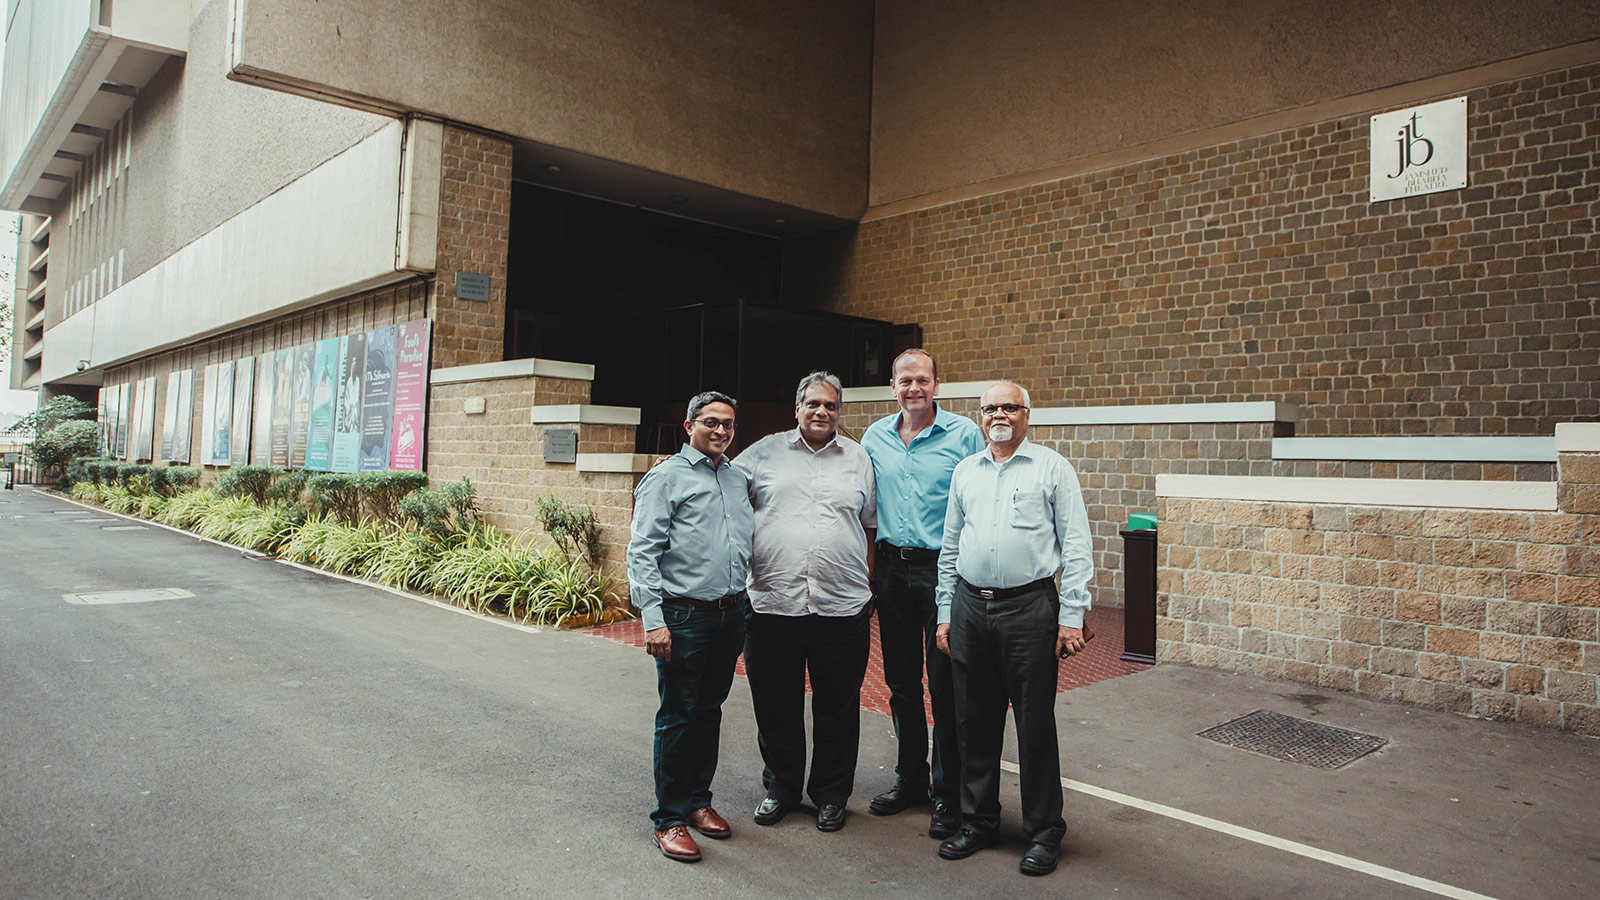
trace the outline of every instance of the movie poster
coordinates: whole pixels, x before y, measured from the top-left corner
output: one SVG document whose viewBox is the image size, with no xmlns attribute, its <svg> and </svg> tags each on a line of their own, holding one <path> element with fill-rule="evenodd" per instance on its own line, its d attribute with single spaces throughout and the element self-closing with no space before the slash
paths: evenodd
<svg viewBox="0 0 1600 900">
<path fill-rule="evenodd" d="M 396 331 L 395 325 L 366 332 L 365 369 L 359 471 L 385 470 L 388 466 L 389 428 L 392 420 Z"/>
<path fill-rule="evenodd" d="M 203 384 L 201 402 L 201 446 L 197 461 L 202 465 L 212 465 L 212 450 L 215 439 L 215 413 L 217 401 L 217 364 L 208 364 L 203 371 Z"/>
<path fill-rule="evenodd" d="M 141 381 L 134 381 L 129 384 L 131 410 L 129 414 L 128 460 L 136 462 L 139 447 L 140 419 L 141 410 L 140 395 Z"/>
<path fill-rule="evenodd" d="M 173 454 L 168 457 L 169 461 L 187 464 L 191 458 L 192 430 L 194 410 L 193 393 L 193 370 L 185 369 L 178 373 L 178 382 L 177 411 L 172 425 L 173 437 Z"/>
<path fill-rule="evenodd" d="M 334 433 L 334 419 L 337 399 L 339 356 L 338 350 L 339 338 L 330 338 L 316 342 L 313 367 L 310 421 L 305 467 L 308 471 L 330 472 Z"/>
<path fill-rule="evenodd" d="M 268 352 L 256 356 L 254 362 L 254 395 L 250 463 L 259 466 L 267 466 L 272 464 L 271 458 L 272 410 L 274 379 L 274 353 Z"/>
<path fill-rule="evenodd" d="M 231 441 L 234 363 L 230 361 L 217 364 L 215 406 L 208 410 L 214 420 L 211 439 L 207 443 L 207 463 L 214 466 L 228 466 L 230 461 Z"/>
<path fill-rule="evenodd" d="M 397 470 L 421 471 L 428 384 L 429 320 L 421 319 L 398 326 L 394 386 L 392 435 L 389 468 Z"/>
<path fill-rule="evenodd" d="M 287 468 L 290 457 L 290 440 L 292 412 L 292 399 L 291 392 L 294 352 L 292 348 L 277 351 L 273 356 L 271 429 L 270 434 L 270 465 Z"/>
<path fill-rule="evenodd" d="M 175 446 L 174 428 L 177 415 L 177 406 L 180 378 L 179 372 L 175 371 L 169 374 L 165 398 L 163 406 L 162 435 L 160 446 L 161 458 L 165 460 L 172 460 Z"/>
<path fill-rule="evenodd" d="M 234 362 L 234 373 L 229 465 L 243 465 L 249 462 L 249 456 L 254 375 L 254 357 L 247 357 Z"/>
<path fill-rule="evenodd" d="M 313 367 L 315 344 L 305 344 L 293 348 L 292 363 L 289 469 L 304 469 L 309 436 Z"/>
<path fill-rule="evenodd" d="M 154 437 L 156 389 L 156 378 L 152 376 L 139 381 L 140 396 L 138 408 L 139 426 L 137 430 L 137 448 L 135 456 L 136 461 L 153 461 L 155 448 Z"/>
<path fill-rule="evenodd" d="M 360 333 L 340 338 L 338 342 L 339 360 L 338 376 L 340 385 L 337 396 L 331 471 L 351 474 L 358 470 L 361 440 L 361 410 L 363 395 L 365 333 Z"/>
<path fill-rule="evenodd" d="M 131 383 L 123 383 L 117 387 L 117 393 L 116 432 L 112 457 L 119 459 L 126 459 L 128 450 L 129 423 L 131 399 Z"/>
<path fill-rule="evenodd" d="M 107 458 L 113 443 L 111 436 L 111 431 L 114 421 L 112 410 L 113 389 L 103 387 L 99 388 L 98 412 L 98 431 L 97 456 L 101 458 Z"/>
</svg>

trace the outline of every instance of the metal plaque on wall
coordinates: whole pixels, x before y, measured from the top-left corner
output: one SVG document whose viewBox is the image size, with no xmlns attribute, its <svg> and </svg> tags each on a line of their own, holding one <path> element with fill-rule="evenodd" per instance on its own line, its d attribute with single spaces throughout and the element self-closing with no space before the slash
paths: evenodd
<svg viewBox="0 0 1600 900">
<path fill-rule="evenodd" d="M 1369 178 L 1370 201 L 1375 202 L 1463 188 L 1467 185 L 1467 99 L 1461 97 L 1372 116 L 1369 140 L 1370 173 Z"/>
<path fill-rule="evenodd" d="M 546 429 L 544 433 L 544 453 L 543 458 L 546 463 L 575 463 L 576 459 L 577 431 L 573 429 Z"/>
<path fill-rule="evenodd" d="M 490 276 L 485 274 L 466 272 L 456 272 L 456 297 L 463 300 L 487 302 L 490 298 Z"/>
</svg>

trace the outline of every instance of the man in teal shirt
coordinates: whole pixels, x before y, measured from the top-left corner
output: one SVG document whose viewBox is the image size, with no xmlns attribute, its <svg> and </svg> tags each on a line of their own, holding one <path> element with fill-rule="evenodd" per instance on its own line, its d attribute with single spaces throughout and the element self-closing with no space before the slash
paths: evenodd
<svg viewBox="0 0 1600 900">
<path fill-rule="evenodd" d="M 935 359 L 923 349 L 903 351 L 893 362 L 891 387 L 900 410 L 870 425 L 860 441 L 874 465 L 878 507 L 878 526 L 872 582 L 873 596 L 879 620 L 884 676 L 891 693 L 890 708 L 898 740 L 895 784 L 870 802 L 869 809 L 877 815 L 893 815 L 929 797 L 934 805 L 928 835 L 942 839 L 954 834 L 959 823 L 960 764 L 950 660 L 935 648 L 937 566 L 952 472 L 959 461 L 985 448 L 980 429 L 969 419 L 940 408 L 935 401 L 939 386 Z M 933 744 L 930 767 L 926 708 L 923 701 L 924 664 L 933 715 Z"/>
<path fill-rule="evenodd" d="M 631 597 L 646 630 L 646 652 L 656 659 L 660 705 L 656 716 L 653 752 L 657 807 L 651 814 L 655 839 L 663 855 L 685 863 L 700 860 L 700 849 L 687 828 L 691 825 L 706 837 L 727 838 L 731 827 L 711 806 L 710 786 L 717 766 L 722 705 L 728 695 L 745 638 L 743 611 L 754 524 L 747 477 L 725 458 L 736 427 L 734 399 L 718 392 L 704 392 L 690 401 L 684 426 L 690 443 L 646 474 L 637 488 L 627 558 Z"/>
</svg>

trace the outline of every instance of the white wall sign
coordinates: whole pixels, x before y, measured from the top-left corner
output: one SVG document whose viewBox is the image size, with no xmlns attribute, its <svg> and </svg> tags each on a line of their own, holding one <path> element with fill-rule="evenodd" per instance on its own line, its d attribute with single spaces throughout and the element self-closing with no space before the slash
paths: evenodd
<svg viewBox="0 0 1600 900">
<path fill-rule="evenodd" d="M 1370 201 L 1374 202 L 1462 188 L 1467 185 L 1467 99 L 1461 97 L 1412 108 L 1372 116 L 1369 141 L 1370 171 Z"/>
</svg>

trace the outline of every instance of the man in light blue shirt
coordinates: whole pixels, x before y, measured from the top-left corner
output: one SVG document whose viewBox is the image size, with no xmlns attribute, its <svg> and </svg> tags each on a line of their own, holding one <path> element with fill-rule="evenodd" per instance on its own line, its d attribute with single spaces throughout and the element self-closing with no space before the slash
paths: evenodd
<svg viewBox="0 0 1600 900">
<path fill-rule="evenodd" d="M 959 822 L 960 756 L 949 658 L 935 648 L 937 568 L 951 475 L 959 461 L 984 449 L 981 433 L 971 420 L 937 406 L 938 385 L 936 362 L 925 350 L 913 349 L 901 353 L 893 362 L 891 387 L 900 410 L 870 425 L 861 441 L 873 463 L 877 494 L 877 536 L 871 587 L 879 621 L 884 677 L 890 691 L 890 708 L 898 741 L 896 780 L 891 788 L 873 798 L 868 808 L 876 815 L 892 815 L 931 797 L 934 807 L 928 834 L 940 839 L 953 835 Z M 933 718 L 931 766 L 923 685 L 924 663 Z"/>
<path fill-rule="evenodd" d="M 1024 826 L 1031 843 L 1018 868 L 1026 875 L 1044 875 L 1055 869 L 1065 829 L 1054 706 L 1059 658 L 1084 648 L 1083 617 L 1090 603 L 1087 587 L 1092 573 L 1091 542 L 1086 511 L 1075 469 L 1054 450 L 1026 441 L 1030 402 L 1025 389 L 1002 381 L 985 392 L 979 407 L 990 449 L 961 462 L 954 470 L 939 562 L 937 644 L 951 659 L 963 761 L 960 831 L 940 844 L 940 857 L 962 859 L 996 842 L 999 823 L 1000 758 L 1007 707 L 1014 709 Z"/>
<path fill-rule="evenodd" d="M 644 623 L 647 653 L 656 659 L 660 705 L 656 716 L 653 752 L 657 807 L 651 814 L 655 839 L 664 856 L 689 863 L 700 859 L 700 849 L 687 828 L 691 824 L 706 837 L 725 838 L 732 834 L 729 824 L 712 808 L 710 787 L 717 765 L 722 705 L 729 692 L 745 635 L 743 610 L 754 523 L 747 477 L 725 457 L 736 427 L 734 399 L 718 392 L 704 392 L 690 401 L 684 426 L 690 442 L 644 476 L 636 490 L 627 560 L 631 597 Z"/>
</svg>

